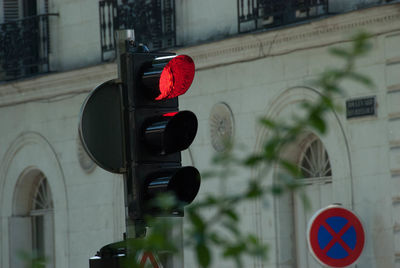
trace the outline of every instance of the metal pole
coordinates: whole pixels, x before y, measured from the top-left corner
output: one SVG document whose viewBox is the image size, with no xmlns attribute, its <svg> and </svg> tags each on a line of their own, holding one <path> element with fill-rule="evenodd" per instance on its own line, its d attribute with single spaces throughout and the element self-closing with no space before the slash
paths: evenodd
<svg viewBox="0 0 400 268">
<path fill-rule="evenodd" d="M 129 263 L 137 253 L 132 247 L 130 243 L 134 239 L 142 238 L 146 235 L 147 229 L 142 214 L 140 203 L 140 182 L 135 179 L 135 167 L 131 149 L 135 141 L 124 129 L 125 135 L 125 150 L 127 165 L 124 175 L 124 188 L 126 235 L 125 233 L 126 256 Z M 133 82 L 129 80 L 134 78 L 125 76 L 131 72 L 130 68 L 135 65 L 131 57 L 124 58 L 120 57 L 127 52 L 148 52 L 148 48 L 140 44 L 135 43 L 135 39 L 134 30 L 119 30 L 115 32 L 116 48 L 116 54 L 118 69 L 118 81 L 123 82 L 122 75 L 126 83 Z M 121 88 L 121 93 L 123 97 L 124 105 L 126 111 L 124 111 L 124 128 L 130 129 L 131 119 L 135 108 L 134 105 L 132 92 L 127 91 L 123 92 L 124 88 Z M 170 255 L 163 267 L 168 268 L 179 268 L 183 267 L 183 260 L 179 257 Z M 172 239 L 176 239 L 182 235 L 182 219 L 179 218 L 171 220 L 181 228 L 177 228 L 178 232 L 172 230 L 171 234 L 166 234 Z M 184 247 L 181 243 L 180 248 Z"/>
<path fill-rule="evenodd" d="M 115 39 L 117 44 L 116 47 L 117 60 L 118 70 L 118 78 L 121 79 L 121 55 L 127 52 L 127 44 L 131 44 L 135 43 L 135 36 L 134 31 L 133 29 L 130 29 L 126 30 L 117 30 L 115 33 Z"/>
<path fill-rule="evenodd" d="M 128 164 L 127 171 L 124 175 L 124 190 L 125 208 L 126 230 L 126 235 L 128 255 L 131 253 L 134 254 L 129 248 L 129 240 L 145 236 L 146 230 L 143 221 L 141 220 L 132 219 L 129 215 L 129 206 L 132 200 L 132 195 L 135 195 L 132 192 L 132 188 L 134 180 L 134 175 L 132 167 L 132 160 L 130 156 L 130 152 L 127 152 L 127 160 Z M 135 46 L 135 39 L 134 30 L 128 29 L 130 30 L 119 30 L 115 32 L 115 37 L 117 45 L 116 47 L 118 71 L 118 77 L 119 81 L 122 81 L 121 60 L 122 55 L 127 52 Z M 132 104 L 127 103 L 128 108 Z M 131 141 L 126 141 L 130 144 Z M 127 94 L 126 91 L 123 95 Z M 129 136 L 125 138 L 129 139 Z"/>
<path fill-rule="evenodd" d="M 126 232 L 124 236 L 124 241 L 114 243 L 107 245 L 100 249 L 95 256 L 89 259 L 89 268 L 117 268 L 121 267 L 121 260 L 124 259 L 129 263 L 133 263 L 136 253 L 129 242 L 134 239 L 144 237 L 146 233 L 146 228 L 143 220 L 138 217 L 133 216 L 129 214 L 129 211 L 140 214 L 140 209 L 137 208 L 129 209 L 129 206 L 133 204 L 132 200 L 139 189 L 135 183 L 134 176 L 134 171 L 130 149 L 130 146 L 132 141 L 130 135 L 125 134 L 124 145 L 127 164 L 126 170 L 124 174 L 124 191 Z M 132 96 L 128 97 L 129 93 L 122 85 L 122 65 L 131 66 L 126 61 L 121 62 L 121 56 L 128 51 L 136 48 L 134 30 L 119 30 L 115 32 L 117 62 L 118 68 L 118 81 L 120 85 L 120 92 L 124 105 L 123 111 L 124 115 L 123 132 L 125 132 L 125 129 L 130 129 L 130 121 L 132 101 L 129 101 Z"/>
</svg>

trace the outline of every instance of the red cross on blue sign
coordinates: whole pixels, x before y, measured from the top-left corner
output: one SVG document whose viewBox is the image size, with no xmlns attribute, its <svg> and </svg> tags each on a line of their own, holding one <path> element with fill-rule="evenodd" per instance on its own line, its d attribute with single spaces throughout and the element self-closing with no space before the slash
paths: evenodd
<svg viewBox="0 0 400 268">
<path fill-rule="evenodd" d="M 311 252 L 318 261 L 324 265 L 331 267 L 346 267 L 354 263 L 360 256 L 364 247 L 365 241 L 365 235 L 363 226 L 357 216 L 352 212 L 340 206 L 335 205 L 319 210 L 310 220 L 308 228 L 308 243 Z"/>
</svg>

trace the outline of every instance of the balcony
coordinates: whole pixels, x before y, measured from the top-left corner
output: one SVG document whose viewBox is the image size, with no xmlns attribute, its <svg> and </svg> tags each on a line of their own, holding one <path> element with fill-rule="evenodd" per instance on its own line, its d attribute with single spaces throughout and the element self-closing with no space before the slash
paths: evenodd
<svg viewBox="0 0 400 268">
<path fill-rule="evenodd" d="M 49 16 L 56 16 L 59 14 L 43 14 L 41 15 L 33 16 L 0 24 L 0 81 L 4 81 L 27 77 L 42 73 L 50 72 L 49 55 L 50 51 L 49 20 Z"/>
<path fill-rule="evenodd" d="M 99 4 L 101 47 L 102 61 L 107 61 L 115 58 L 115 45 L 114 33 L 116 30 L 131 29 L 135 29 L 135 37 L 137 42 L 147 45 L 149 49 L 153 51 L 162 50 L 176 46 L 175 25 L 175 0 L 137 0 L 131 1 L 123 0 L 120 5 L 116 0 L 101 0 Z"/>
<path fill-rule="evenodd" d="M 238 29 L 239 33 L 253 31 L 258 29 L 271 28 L 285 25 L 321 16 L 328 13 L 328 0 L 289 0 L 285 1 L 279 0 L 237 0 L 238 10 Z"/>
</svg>

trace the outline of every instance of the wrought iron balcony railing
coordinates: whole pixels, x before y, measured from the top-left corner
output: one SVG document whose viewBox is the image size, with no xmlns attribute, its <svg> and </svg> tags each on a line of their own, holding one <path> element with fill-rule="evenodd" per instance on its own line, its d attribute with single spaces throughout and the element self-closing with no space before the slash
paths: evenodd
<svg viewBox="0 0 400 268">
<path fill-rule="evenodd" d="M 117 0 L 100 0 L 99 6 L 102 62 L 114 57 L 115 47 L 114 31 L 120 29 L 134 29 L 137 42 L 147 45 L 150 50 L 159 50 L 173 47 L 176 45 L 175 26 L 175 0 L 130 0 L 132 1 L 122 0 L 122 4 L 118 4 Z"/>
<path fill-rule="evenodd" d="M 260 29 L 276 27 L 297 22 L 302 20 L 306 20 L 311 18 L 320 16 L 328 13 L 328 0 L 237 0 L 238 10 L 238 33 Z"/>
<path fill-rule="evenodd" d="M 50 72 L 49 59 L 50 46 L 49 23 L 49 16 L 56 16 L 59 14 L 41 14 L 43 15 L 32 16 L 21 19 L 0 24 L 0 81 L 12 80 L 19 78 L 31 76 L 40 73 Z"/>
</svg>

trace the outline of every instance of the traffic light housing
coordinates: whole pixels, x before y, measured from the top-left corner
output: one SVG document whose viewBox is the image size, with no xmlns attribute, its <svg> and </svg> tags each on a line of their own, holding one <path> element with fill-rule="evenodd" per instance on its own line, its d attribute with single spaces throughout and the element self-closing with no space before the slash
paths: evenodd
<svg viewBox="0 0 400 268">
<path fill-rule="evenodd" d="M 184 94 L 189 88 L 193 80 L 195 71 L 193 60 L 185 55 L 176 55 L 169 53 L 129 52 L 121 55 L 121 63 L 122 97 L 124 109 L 124 131 L 127 168 L 127 180 L 128 213 L 130 218 L 134 220 L 142 220 L 146 215 L 157 216 L 183 216 L 183 207 L 192 202 L 198 192 L 200 185 L 200 175 L 196 168 L 190 166 L 182 167 L 181 162 L 181 151 L 188 148 L 193 141 L 197 132 L 198 125 L 196 116 L 190 111 L 179 111 L 177 96 Z M 175 201 L 172 206 L 165 207 L 156 200 L 160 194 L 170 194 Z"/>
</svg>

